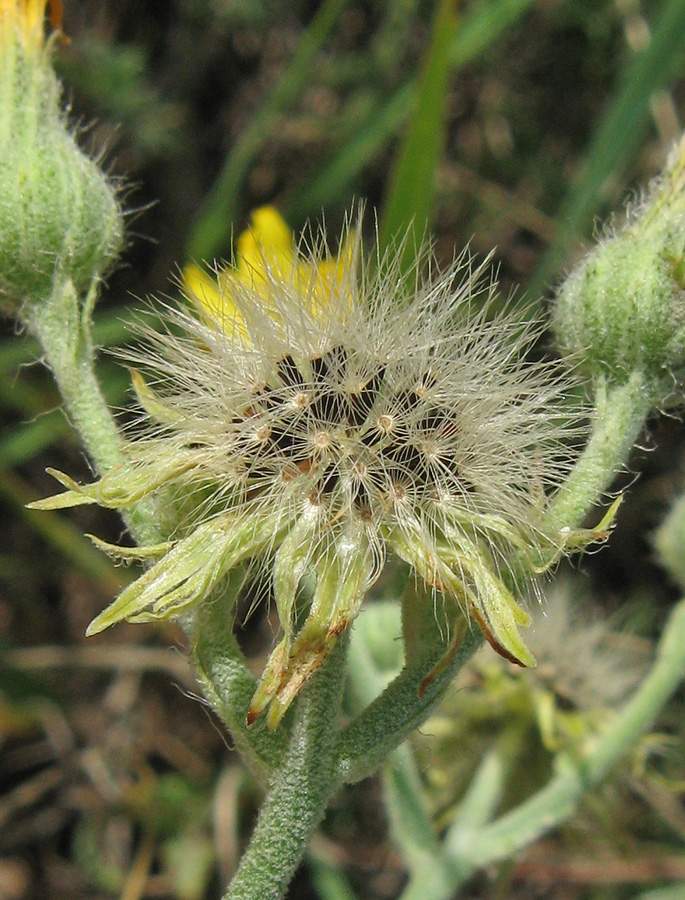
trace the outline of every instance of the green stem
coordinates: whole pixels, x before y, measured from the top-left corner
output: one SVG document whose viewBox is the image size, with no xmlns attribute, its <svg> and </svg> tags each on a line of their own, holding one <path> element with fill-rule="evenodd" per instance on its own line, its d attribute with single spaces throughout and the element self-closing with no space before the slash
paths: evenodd
<svg viewBox="0 0 685 900">
<path fill-rule="evenodd" d="M 275 768 L 279 766 L 286 750 L 286 732 L 282 727 L 275 732 L 268 732 L 264 716 L 248 729 L 247 714 L 257 683 L 249 671 L 233 632 L 233 603 L 229 608 L 219 600 L 202 604 L 189 630 L 193 635 L 193 651 L 196 675 L 206 698 L 228 730 L 237 749 L 257 780 L 264 784 L 268 782 Z M 242 569 L 231 574 L 226 590 L 226 596 L 238 590 L 238 582 L 243 579 Z"/>
<path fill-rule="evenodd" d="M 492 824 L 481 824 L 483 820 L 477 817 L 471 824 L 465 816 L 455 822 L 447 833 L 441 851 L 412 873 L 412 880 L 402 895 L 402 900 L 447 900 L 478 870 L 513 857 L 531 843 L 572 816 L 586 792 L 602 780 L 652 723 L 685 677 L 685 599 L 674 608 L 664 631 L 653 667 L 640 687 L 603 735 L 597 739 L 583 760 L 573 764 L 569 759 L 563 770 L 539 792 Z"/>
<path fill-rule="evenodd" d="M 335 770 L 335 749 L 345 671 L 347 637 L 343 635 L 327 660 L 306 686 L 297 702 L 296 715 L 288 748 L 281 767 L 276 771 L 249 845 L 224 900 L 281 900 L 290 880 L 305 853 L 312 833 L 323 817 L 331 793 L 336 789 Z"/>
<path fill-rule="evenodd" d="M 415 829 L 407 829 L 398 815 L 390 813 L 394 839 L 402 850 L 410 870 L 410 881 L 401 896 L 401 900 L 445 900 L 453 894 L 455 881 L 461 882 L 464 872 L 458 869 L 453 860 L 434 839 L 432 845 L 425 839 L 420 843 L 414 839 L 414 853 L 405 845 L 412 840 Z M 485 756 L 462 801 L 448 833 L 453 845 L 457 844 L 460 835 L 463 831 L 470 836 L 474 830 L 483 826 L 489 821 L 502 796 L 506 775 L 506 761 L 511 758 L 511 747 L 504 748 L 501 743 Z M 409 816 L 413 819 L 412 810 L 421 798 L 421 788 L 413 781 L 405 778 L 401 783 L 402 790 L 396 789 L 393 794 L 388 790 L 387 779 L 384 783 L 386 800 L 392 812 L 393 806 L 404 806 L 404 821 Z M 404 834 L 397 828 L 404 827 Z M 427 830 L 432 835 L 430 824 Z"/>
<path fill-rule="evenodd" d="M 444 657 L 445 647 L 439 647 L 419 665 L 405 668 L 388 686 L 383 693 L 342 731 L 337 751 L 338 763 L 338 778 L 340 783 L 354 783 L 373 774 L 388 754 L 402 743 L 410 733 L 424 721 L 456 673 L 470 656 L 480 641 L 480 636 L 469 629 L 459 650 L 449 664 L 426 688 L 423 694 L 418 694 L 425 676 Z"/>
<path fill-rule="evenodd" d="M 423 867 L 440 856 L 440 846 L 427 810 L 416 764 L 410 744 L 406 744 L 394 751 L 388 759 L 382 769 L 383 796 L 394 841 L 400 850 L 404 861 L 410 872 Z"/>
<path fill-rule="evenodd" d="M 28 305 L 28 325 L 42 347 L 45 361 L 51 370 L 64 401 L 68 415 L 81 437 L 86 448 L 98 471 L 104 473 L 121 461 L 121 440 L 112 415 L 105 401 L 94 373 L 94 350 L 90 336 L 90 323 L 80 309 L 82 304 L 71 279 L 56 276 L 51 296 L 42 302 Z M 91 293 L 98 288 L 94 283 Z"/>
<path fill-rule="evenodd" d="M 574 528 L 580 526 L 626 461 L 644 425 L 645 420 L 653 404 L 653 395 L 645 378 L 640 372 L 634 372 L 624 384 L 608 385 L 602 378 L 597 386 L 591 436 L 580 458 L 566 481 L 554 497 L 547 514 L 548 523 L 551 529 Z"/>
<path fill-rule="evenodd" d="M 102 394 L 94 369 L 95 354 L 91 336 L 91 313 L 99 288 L 99 282 L 94 280 L 85 301 L 80 298 L 70 278 L 56 275 L 50 296 L 39 302 L 27 304 L 26 323 L 42 347 L 44 361 L 50 368 L 64 402 L 69 419 L 79 434 L 98 472 L 102 474 L 122 462 L 122 442 L 113 416 Z M 150 500 L 140 504 L 125 519 L 127 526 L 138 543 L 158 543 L 163 538 L 155 524 L 155 512 Z"/>
<path fill-rule="evenodd" d="M 651 724 L 685 677 L 685 598 L 674 609 L 667 623 L 658 648 L 656 661 L 642 684 L 614 721 L 606 733 L 599 738 L 584 760 L 553 778 L 543 790 L 496 822 L 473 833 L 470 841 L 465 842 L 462 834 L 458 851 L 460 868 L 469 872 L 511 857 L 541 835 L 566 820 L 575 810 L 579 801 L 589 788 L 601 781 Z M 446 847 L 449 854 L 456 848 Z"/>
<path fill-rule="evenodd" d="M 412 869 L 409 883 L 401 896 L 401 900 L 444 900 L 453 895 L 457 884 L 461 884 L 470 873 L 460 862 L 458 850 L 463 834 L 469 839 L 475 830 L 480 829 L 489 822 L 502 797 L 510 761 L 518 756 L 508 737 L 503 740 L 484 757 L 460 804 L 454 819 L 438 852 L 421 861 L 421 865 Z M 521 735 L 514 737 L 514 743 L 519 743 Z M 450 846 L 451 854 L 445 852 L 445 846 Z"/>
</svg>

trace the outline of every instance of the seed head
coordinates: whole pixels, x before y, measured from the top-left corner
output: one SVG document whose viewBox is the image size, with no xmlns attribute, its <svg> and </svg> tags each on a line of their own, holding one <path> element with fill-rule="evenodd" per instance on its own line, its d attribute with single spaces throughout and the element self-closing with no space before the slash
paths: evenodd
<svg viewBox="0 0 685 900">
<path fill-rule="evenodd" d="M 328 654 L 339 634 L 349 626 L 390 552 L 406 562 L 434 593 L 452 596 L 500 654 L 523 665 L 535 664 L 517 629 L 530 621 L 513 594 L 521 572 L 541 571 L 557 559 L 571 540 L 570 531 L 552 532 L 544 524 L 545 505 L 575 460 L 570 445 L 582 432 L 579 406 L 568 403 L 572 379 L 559 365 L 525 360 L 541 329 L 508 311 L 494 313 L 495 284 L 483 265 L 474 265 L 466 253 L 441 273 L 426 249 L 409 279 L 400 272 L 402 248 L 363 257 L 360 224 L 347 226 L 337 258 L 328 256 L 323 238 L 298 247 L 277 213 L 269 208 L 255 212 L 255 226 L 239 239 L 237 267 L 218 269 L 213 279 L 195 267 L 185 274 L 189 306 L 166 310 L 167 331 L 149 333 L 135 359 L 149 374 L 133 378 L 145 415 L 141 432 L 131 436 L 127 462 L 88 487 L 59 476 L 68 493 L 42 502 L 43 508 L 93 502 L 121 509 L 162 490 L 175 506 L 178 522 L 166 544 L 133 552 L 159 560 L 90 625 L 92 634 L 123 618 L 137 621 L 168 617 L 209 596 L 232 567 L 253 559 L 269 566 L 283 637 L 267 666 L 250 711 L 253 719 L 271 702 L 270 723 L 275 725 L 304 682 Z M 308 601 L 305 623 L 297 630 L 296 610 Z"/>
</svg>

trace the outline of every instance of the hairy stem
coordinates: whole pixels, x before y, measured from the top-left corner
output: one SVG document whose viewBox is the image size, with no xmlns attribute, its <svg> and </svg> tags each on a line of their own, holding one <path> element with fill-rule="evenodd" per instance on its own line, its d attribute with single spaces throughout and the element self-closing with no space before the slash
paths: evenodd
<svg viewBox="0 0 685 900">
<path fill-rule="evenodd" d="M 189 629 L 193 636 L 193 653 L 196 675 L 206 698 L 229 732 L 244 761 L 258 781 L 266 784 L 281 761 L 287 748 L 285 728 L 281 727 L 275 732 L 268 732 L 264 716 L 248 729 L 247 714 L 257 683 L 249 671 L 232 630 L 234 615 L 232 597 L 237 592 L 243 573 L 239 570 L 232 573 L 224 593 L 228 602 L 222 602 L 222 598 L 202 605 Z"/>
<path fill-rule="evenodd" d="M 94 351 L 90 334 L 90 323 L 82 312 L 82 304 L 71 279 L 56 277 L 50 297 L 40 303 L 31 304 L 28 308 L 28 325 L 42 347 L 45 362 L 51 370 L 64 401 L 69 418 L 81 437 L 88 453 L 100 474 L 105 472 L 121 461 L 121 440 L 112 415 L 105 401 L 94 373 Z"/>
<path fill-rule="evenodd" d="M 224 900 L 281 900 L 291 878 L 305 853 L 312 833 L 323 817 L 329 798 L 336 785 L 334 774 L 335 748 L 346 663 L 347 636 L 343 636 L 325 663 L 311 679 L 299 698 L 289 744 L 282 763 L 275 774 L 250 842 Z"/>
<path fill-rule="evenodd" d="M 646 379 L 640 372 L 633 372 L 625 383 L 617 385 L 608 385 L 603 378 L 597 385 L 591 435 L 587 445 L 569 477 L 556 494 L 546 514 L 551 529 L 574 528 L 579 527 L 625 463 L 644 425 L 645 420 L 654 402 L 653 394 Z"/>
<path fill-rule="evenodd" d="M 448 685 L 479 643 L 481 637 L 469 628 L 459 650 L 447 666 L 420 692 L 425 676 L 444 655 L 444 648 L 439 647 L 421 663 L 405 668 L 388 686 L 383 693 L 342 731 L 337 752 L 338 762 L 338 776 L 340 783 L 354 783 L 374 773 L 386 756 L 406 739 L 412 731 L 426 719 Z"/>
<path fill-rule="evenodd" d="M 98 289 L 98 282 L 94 281 L 84 302 L 79 296 L 71 279 L 57 275 L 54 279 L 52 293 L 41 302 L 27 305 L 26 323 L 42 347 L 44 361 L 51 370 L 64 402 L 68 417 L 79 434 L 88 453 L 99 473 L 103 474 L 122 461 L 122 442 L 113 416 L 104 398 L 94 370 L 94 349 L 91 336 L 91 313 Z M 138 543 L 157 543 L 163 538 L 155 524 L 155 513 L 151 502 L 141 502 L 129 515 L 124 516 L 127 526 Z"/>
</svg>

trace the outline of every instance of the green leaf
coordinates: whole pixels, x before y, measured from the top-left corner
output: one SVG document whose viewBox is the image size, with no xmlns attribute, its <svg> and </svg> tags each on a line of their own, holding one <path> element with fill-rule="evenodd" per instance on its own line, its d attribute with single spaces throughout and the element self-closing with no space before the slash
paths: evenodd
<svg viewBox="0 0 685 900">
<path fill-rule="evenodd" d="M 381 251 L 411 230 L 414 240 L 410 238 L 403 246 L 403 269 L 411 268 L 418 247 L 430 222 L 436 171 L 443 149 L 445 137 L 445 111 L 452 44 L 457 24 L 454 0 L 438 0 L 433 20 L 430 44 L 420 79 L 413 118 L 401 146 L 393 171 L 380 227 L 380 245 Z"/>
</svg>

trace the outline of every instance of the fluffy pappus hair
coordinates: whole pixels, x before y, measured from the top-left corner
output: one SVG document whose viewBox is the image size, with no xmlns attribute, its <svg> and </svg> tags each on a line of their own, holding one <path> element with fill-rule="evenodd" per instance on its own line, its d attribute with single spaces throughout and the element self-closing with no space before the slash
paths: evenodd
<svg viewBox="0 0 685 900">
<path fill-rule="evenodd" d="M 272 655 L 251 711 L 255 716 L 276 697 L 275 722 L 354 617 L 365 594 L 378 577 L 389 551 L 405 561 L 433 593 L 454 597 L 499 653 L 526 666 L 535 663 L 517 631 L 529 619 L 512 594 L 522 575 L 547 568 L 564 551 L 568 536 L 545 525 L 544 509 L 574 463 L 586 416 L 572 375 L 560 362 L 531 360 L 530 350 L 540 337 L 542 325 L 499 303 L 487 262 L 476 265 L 466 252 L 442 272 L 424 248 L 408 275 L 402 270 L 403 246 L 363 256 L 360 222 L 345 228 L 338 257 L 327 255 L 324 239 L 275 251 L 255 233 L 249 265 L 217 270 L 214 282 L 205 274 L 187 280 L 188 306 L 164 309 L 165 330 L 148 330 L 131 360 L 146 373 L 133 378 L 145 414 L 126 446 L 129 463 L 86 488 L 60 476 L 68 491 L 51 505 L 93 501 L 120 508 L 163 490 L 184 509 L 167 543 L 147 553 L 160 559 L 91 625 L 94 632 L 122 618 L 137 620 L 168 616 L 209 595 L 229 570 L 245 560 L 264 559 L 273 570 L 273 588 L 284 637 Z M 314 584 L 308 616 L 296 634 L 294 609 L 304 581 Z"/>
</svg>

